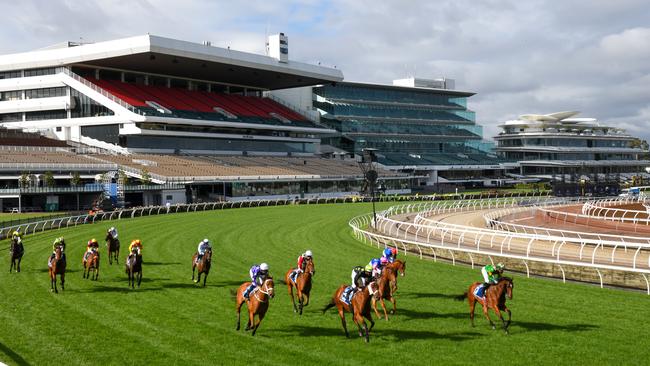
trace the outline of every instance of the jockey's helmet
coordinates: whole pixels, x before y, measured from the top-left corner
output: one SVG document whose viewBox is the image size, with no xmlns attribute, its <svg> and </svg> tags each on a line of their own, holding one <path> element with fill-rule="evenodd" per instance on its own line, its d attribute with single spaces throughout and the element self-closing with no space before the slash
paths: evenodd
<svg viewBox="0 0 650 366">
<path fill-rule="evenodd" d="M 111 231 L 115 231 L 116 230 L 115 227 L 112 227 L 108 230 Z"/>
<path fill-rule="evenodd" d="M 380 262 L 383 266 L 384 265 L 388 263 L 388 259 L 385 257 L 381 257 Z"/>
<path fill-rule="evenodd" d="M 395 257 L 397 254 L 397 248 L 391 248 L 392 255 Z"/>
<path fill-rule="evenodd" d="M 496 265 L 496 269 L 500 271 L 504 269 L 505 268 L 504 264 L 501 263 L 497 263 Z"/>
<path fill-rule="evenodd" d="M 269 267 L 267 263 L 261 263 L 260 266 L 260 270 L 266 272 L 269 270 Z"/>
<path fill-rule="evenodd" d="M 375 258 L 373 259 L 372 259 L 370 264 L 371 264 L 372 267 L 376 267 L 377 266 L 381 263 L 379 259 Z"/>
<path fill-rule="evenodd" d="M 205 244 L 209 244 L 209 239 L 205 238 L 206 239 L 203 239 L 202 243 Z"/>
<path fill-rule="evenodd" d="M 391 248 L 387 247 L 388 248 L 385 248 L 383 252 L 384 256 L 390 256 L 392 255 L 392 251 Z"/>
<path fill-rule="evenodd" d="M 306 250 L 304 256 L 307 257 L 312 257 L 312 253 L 311 250 Z"/>
<path fill-rule="evenodd" d="M 17 230 L 12 233 L 12 237 L 22 237 L 22 233 L 18 230 Z"/>
<path fill-rule="evenodd" d="M 97 244 L 97 242 L 98 244 L 97 239 L 93 238 L 90 242 L 94 244 Z"/>
<path fill-rule="evenodd" d="M 365 266 L 364 270 L 367 272 L 371 272 L 372 270 L 372 266 L 373 265 L 369 264 Z"/>
</svg>

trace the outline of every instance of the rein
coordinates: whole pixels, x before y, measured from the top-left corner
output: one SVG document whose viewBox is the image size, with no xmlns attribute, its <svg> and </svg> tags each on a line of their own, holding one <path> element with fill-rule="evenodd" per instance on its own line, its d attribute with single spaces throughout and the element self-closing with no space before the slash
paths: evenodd
<svg viewBox="0 0 650 366">
<path fill-rule="evenodd" d="M 261 288 L 263 287 L 258 287 L 258 291 L 255 292 L 254 295 L 257 300 L 264 303 L 270 301 L 267 299 L 266 301 L 262 300 L 258 297 L 258 292 L 260 292 L 265 295 L 270 296 L 270 292 L 273 291 L 274 288 L 273 287 L 269 288 L 266 286 L 266 282 L 269 280 L 266 280 L 263 286 L 267 288 L 267 290 L 266 291 Z"/>
</svg>

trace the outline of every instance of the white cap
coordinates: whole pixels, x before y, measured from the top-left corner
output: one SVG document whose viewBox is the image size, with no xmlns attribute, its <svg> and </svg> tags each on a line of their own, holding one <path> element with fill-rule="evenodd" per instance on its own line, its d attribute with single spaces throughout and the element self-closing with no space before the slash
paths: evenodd
<svg viewBox="0 0 650 366">
<path fill-rule="evenodd" d="M 305 253 L 305 256 L 312 257 L 312 253 L 311 250 L 307 250 Z"/>
<path fill-rule="evenodd" d="M 209 241 L 206 237 L 204 240 L 203 238 L 203 243 L 209 243 Z"/>
<path fill-rule="evenodd" d="M 260 270 L 267 271 L 269 270 L 269 268 L 268 264 L 264 263 L 261 263 L 260 266 Z"/>
<path fill-rule="evenodd" d="M 115 227 L 111 227 L 110 230 L 110 231 L 114 231 L 115 229 Z"/>
</svg>

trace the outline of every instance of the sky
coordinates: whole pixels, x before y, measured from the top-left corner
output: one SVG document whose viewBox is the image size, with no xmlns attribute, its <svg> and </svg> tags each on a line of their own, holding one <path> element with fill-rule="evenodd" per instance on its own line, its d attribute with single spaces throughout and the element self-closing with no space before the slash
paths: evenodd
<svg viewBox="0 0 650 366">
<path fill-rule="evenodd" d="M 26 51 L 65 41 L 101 41 L 147 33 L 195 42 L 211 41 L 212 45 L 263 54 L 266 35 L 281 32 L 289 35 L 290 59 L 336 67 L 342 70 L 346 80 L 390 84 L 393 79 L 408 77 L 456 79 L 456 89 L 478 93 L 467 102 L 488 138 L 499 132 L 498 124 L 522 114 L 574 110 L 582 112 L 581 117 L 595 117 L 604 123 L 627 129 L 629 133 L 650 141 L 650 6 L 646 0 L 526 0 L 456 0 L 444 1 L 424 0 L 392 1 L 364 0 L 300 1 L 278 0 L 217 1 L 201 0 L 0 0 L 1 13 L 0 54 Z"/>
</svg>

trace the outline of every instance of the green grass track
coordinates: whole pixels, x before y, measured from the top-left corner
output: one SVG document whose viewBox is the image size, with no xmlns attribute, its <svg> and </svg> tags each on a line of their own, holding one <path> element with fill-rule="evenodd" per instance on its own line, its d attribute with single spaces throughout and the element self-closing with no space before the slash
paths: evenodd
<svg viewBox="0 0 650 366">
<path fill-rule="evenodd" d="M 515 276 L 514 300 L 508 303 L 514 313 L 510 336 L 491 329 L 478 311 L 476 328 L 470 328 L 467 303 L 452 300 L 480 276 L 479 270 L 407 257 L 407 275 L 399 280 L 398 315 L 388 322 L 379 320 L 366 345 L 348 318 L 352 339 L 345 339 L 335 310 L 322 315 L 320 311 L 338 285 L 349 282 L 351 267 L 364 264 L 381 251 L 354 240 L 347 223 L 351 217 L 371 211 L 368 203 L 235 209 L 148 217 L 88 225 L 26 237 L 22 274 L 8 273 L 8 242 L 0 243 L 0 361 L 9 364 L 59 365 L 248 364 L 326 364 L 330 365 L 391 364 L 463 364 L 495 362 L 499 364 L 645 364 L 650 357 L 647 327 L 650 296 L 639 293 Z M 276 281 L 276 296 L 255 338 L 245 331 L 235 331 L 234 301 L 229 293 L 247 279 L 249 265 L 267 261 L 275 278 L 280 280 L 287 269 L 294 265 L 296 258 L 305 248 L 314 251 L 316 270 L 312 301 L 301 318 L 293 313 L 285 285 Z M 122 255 L 119 264 L 109 268 L 103 244 L 100 281 L 82 280 L 81 259 L 88 238 L 100 239 L 111 224 L 119 228 L 122 247 L 135 236 L 144 240 L 143 280 L 141 289 L 128 290 Z M 46 263 L 54 236 L 64 235 L 68 244 L 68 271 L 65 291 L 57 295 L 50 292 Z M 205 237 L 212 239 L 215 252 L 207 289 L 191 283 L 190 259 L 199 241 Z"/>
</svg>

